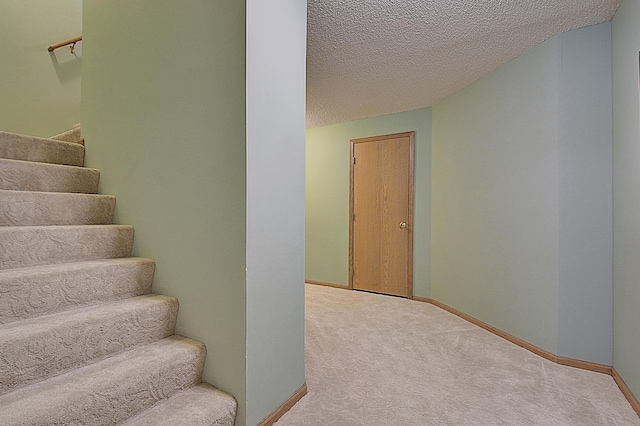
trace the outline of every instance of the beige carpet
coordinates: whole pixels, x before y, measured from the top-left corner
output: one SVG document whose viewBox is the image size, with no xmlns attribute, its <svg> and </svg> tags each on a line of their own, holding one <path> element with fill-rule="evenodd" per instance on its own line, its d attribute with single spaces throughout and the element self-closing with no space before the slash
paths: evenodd
<svg viewBox="0 0 640 426">
<path fill-rule="evenodd" d="M 306 376 L 308 394 L 277 422 L 279 426 L 296 425 L 640 425 L 640 420 L 610 376 L 558 365 L 537 356 L 430 304 L 391 297 L 306 284 Z"/>
<path fill-rule="evenodd" d="M 83 167 L 85 151 L 79 127 L 57 140 L 0 132 L 0 426 L 72 425 L 147 425 L 230 426 L 234 424 L 237 406 L 234 397 L 201 382 L 206 350 L 202 343 L 174 334 L 178 308 L 177 298 L 151 294 L 155 264 L 153 260 L 131 257 L 134 237 L 134 227 L 113 224 L 115 201 L 113 196 L 97 195 L 100 174 L 98 170 Z"/>
</svg>

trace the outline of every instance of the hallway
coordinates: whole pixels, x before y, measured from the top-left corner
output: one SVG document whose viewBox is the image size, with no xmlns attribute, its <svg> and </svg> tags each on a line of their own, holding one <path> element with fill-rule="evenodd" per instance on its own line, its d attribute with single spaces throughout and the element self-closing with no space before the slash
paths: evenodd
<svg viewBox="0 0 640 426">
<path fill-rule="evenodd" d="M 430 304 L 392 297 L 306 284 L 306 379 L 308 394 L 275 424 L 282 426 L 295 425 L 505 425 L 640 425 L 640 420 L 610 376 L 554 364 Z"/>
</svg>

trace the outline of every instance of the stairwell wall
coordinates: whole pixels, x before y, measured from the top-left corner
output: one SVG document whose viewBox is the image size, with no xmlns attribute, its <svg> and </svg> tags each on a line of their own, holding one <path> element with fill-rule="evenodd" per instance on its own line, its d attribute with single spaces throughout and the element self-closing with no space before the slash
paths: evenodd
<svg viewBox="0 0 640 426">
<path fill-rule="evenodd" d="M 640 189 L 640 110 L 639 103 L 640 95 L 638 87 L 639 75 L 640 29 L 637 24 L 640 19 L 640 2 L 633 0 L 624 0 L 612 20 L 613 48 L 613 131 L 614 173 L 613 177 L 614 199 L 614 366 L 633 392 L 636 398 L 640 398 L 640 311 L 640 282 L 640 263 L 637 256 L 640 251 Z"/>
<path fill-rule="evenodd" d="M 50 53 L 46 50 L 48 46 L 82 34 L 82 0 L 58 0 L 54 2 L 47 0 L 3 0 L 0 5 L 0 58 L 4 58 L 0 67 L 0 91 L 2 98 L 0 105 L 0 130 L 43 137 L 48 137 L 70 129 L 80 121 L 80 100 L 82 49 L 82 41 L 76 45 L 75 56 L 71 54 L 68 47 L 62 48 Z"/>
<path fill-rule="evenodd" d="M 558 324 L 558 222 L 557 78 L 555 40 L 548 40 L 433 107 L 432 230 L 432 298 L 446 304 L 553 353 L 557 352 Z"/>
<path fill-rule="evenodd" d="M 275 410 L 305 384 L 304 353 L 305 161 L 306 1 L 294 0 L 247 0 L 246 84 L 247 204 L 246 214 L 247 232 L 246 264 L 247 270 L 246 296 L 247 316 L 246 346 L 247 366 L 247 425 L 257 424 Z"/>
<path fill-rule="evenodd" d="M 560 33 L 557 37 L 559 83 L 558 88 L 558 157 L 559 171 L 558 182 L 559 226 L 559 285 L 558 302 L 559 306 L 558 355 L 608 365 L 613 364 L 613 219 L 612 180 L 613 176 L 611 30 L 611 22 Z"/>
<path fill-rule="evenodd" d="M 116 222 L 135 225 L 134 255 L 154 258 L 157 265 L 153 291 L 179 298 L 180 308 L 176 332 L 205 342 L 208 351 L 203 380 L 234 395 L 240 405 L 236 424 L 244 426 L 246 418 L 246 260 L 245 6 L 245 2 L 196 0 L 184 2 L 110 0 L 84 2 L 84 56 L 82 90 L 83 133 L 87 141 L 86 164 L 101 170 L 101 192 L 117 196 Z"/>
<path fill-rule="evenodd" d="M 554 354 L 607 365 L 612 363 L 612 208 L 611 65 L 611 28 L 608 22 L 555 36 L 481 79 L 433 108 L 433 154 L 432 297 Z"/>
</svg>

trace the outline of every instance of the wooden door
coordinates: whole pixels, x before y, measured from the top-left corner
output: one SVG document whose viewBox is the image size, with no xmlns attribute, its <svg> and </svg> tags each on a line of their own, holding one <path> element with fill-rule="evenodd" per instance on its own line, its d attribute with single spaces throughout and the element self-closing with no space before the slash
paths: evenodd
<svg viewBox="0 0 640 426">
<path fill-rule="evenodd" d="M 412 298 L 412 256 L 413 174 L 413 140 L 414 132 L 396 134 L 351 140 L 350 237 L 350 288 Z"/>
</svg>

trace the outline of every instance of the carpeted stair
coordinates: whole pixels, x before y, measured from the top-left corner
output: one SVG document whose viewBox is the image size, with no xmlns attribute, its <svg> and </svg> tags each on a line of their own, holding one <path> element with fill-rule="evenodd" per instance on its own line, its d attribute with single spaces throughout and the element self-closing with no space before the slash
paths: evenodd
<svg viewBox="0 0 640 426">
<path fill-rule="evenodd" d="M 174 334 L 178 305 L 177 299 L 150 293 L 155 266 L 153 260 L 130 257 L 134 234 L 133 227 L 113 224 L 115 197 L 97 194 L 100 171 L 83 167 L 84 143 L 78 127 L 53 139 L 40 138 L 0 132 L 0 425 L 234 425 L 236 402 L 233 397 L 200 381 L 207 351 L 202 343 Z"/>
</svg>

